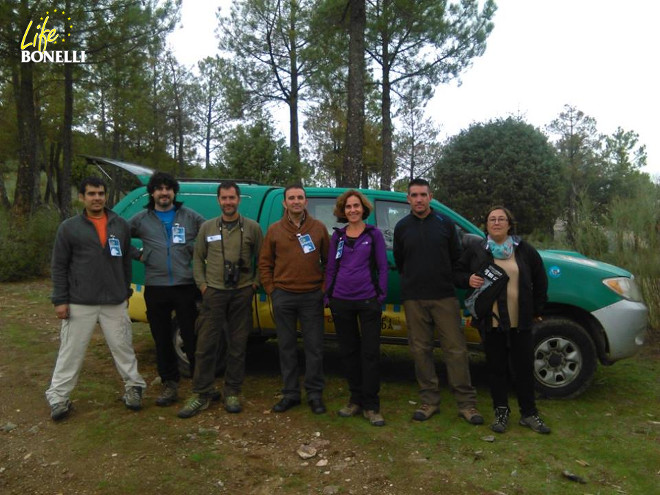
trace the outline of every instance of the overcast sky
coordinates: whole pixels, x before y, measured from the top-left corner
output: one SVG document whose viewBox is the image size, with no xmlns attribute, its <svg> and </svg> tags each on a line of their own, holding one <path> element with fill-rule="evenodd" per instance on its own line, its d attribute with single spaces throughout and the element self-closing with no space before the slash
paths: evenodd
<svg viewBox="0 0 660 495">
<path fill-rule="evenodd" d="M 473 123 L 514 115 L 542 129 L 560 114 L 565 104 L 574 106 L 596 120 L 599 133 L 612 134 L 618 127 L 639 133 L 640 144 L 646 145 L 649 165 L 643 170 L 660 178 L 660 71 L 658 67 L 658 39 L 654 34 L 660 14 L 660 2 L 652 0 L 497 0 L 498 9 L 494 21 L 495 27 L 488 40 L 485 54 L 461 75 L 461 86 L 455 82 L 437 87 L 435 98 L 429 103 L 429 113 L 440 125 L 444 136 L 453 136 Z M 169 38 L 180 62 L 189 66 L 218 52 L 215 36 L 217 6 L 222 6 L 223 14 L 228 12 L 231 0 L 183 0 L 182 25 Z"/>
</svg>

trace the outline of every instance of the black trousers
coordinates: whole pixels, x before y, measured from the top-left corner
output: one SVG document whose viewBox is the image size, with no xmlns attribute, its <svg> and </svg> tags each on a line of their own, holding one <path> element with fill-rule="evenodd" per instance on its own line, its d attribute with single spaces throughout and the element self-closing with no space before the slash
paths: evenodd
<svg viewBox="0 0 660 495">
<path fill-rule="evenodd" d="M 520 329 L 514 328 L 508 331 L 501 331 L 495 328 L 485 332 L 484 344 L 489 375 L 490 390 L 494 408 L 499 407 L 508 407 L 508 393 L 512 384 L 517 396 L 521 416 L 529 416 L 537 413 L 534 391 L 533 362 L 533 342 L 531 329 Z M 509 361 L 513 372 L 513 384 L 509 373 Z"/>
<path fill-rule="evenodd" d="M 157 368 L 162 381 L 179 381 L 180 376 L 173 338 L 172 313 L 176 314 L 186 354 L 189 360 L 191 373 L 194 368 L 194 360 L 196 341 L 194 326 L 197 315 L 196 300 L 198 291 L 195 285 L 165 286 L 146 286 L 144 296 L 151 333 L 156 346 Z"/>
<path fill-rule="evenodd" d="M 378 412 L 380 408 L 379 394 L 380 386 L 379 366 L 380 352 L 381 317 L 382 313 L 381 306 L 376 299 L 352 301 L 332 298 L 330 302 L 330 307 L 332 314 L 341 356 L 343 361 L 350 392 L 350 402 L 359 405 L 364 409 Z"/>
</svg>

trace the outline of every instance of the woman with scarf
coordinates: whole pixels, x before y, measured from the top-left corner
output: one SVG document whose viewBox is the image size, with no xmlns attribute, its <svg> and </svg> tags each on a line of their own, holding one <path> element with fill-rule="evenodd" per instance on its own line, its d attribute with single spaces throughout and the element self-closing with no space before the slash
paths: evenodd
<svg viewBox="0 0 660 495">
<path fill-rule="evenodd" d="M 365 222 L 373 208 L 368 199 L 359 191 L 351 189 L 343 193 L 337 200 L 334 213 L 339 223 L 347 223 L 346 227 L 335 230 L 330 241 L 325 282 L 326 298 L 332 314 L 341 356 L 344 362 L 350 393 L 349 403 L 337 413 L 344 418 L 361 414 L 374 426 L 383 426 L 385 422 L 380 412 L 379 390 L 380 386 L 379 366 L 382 305 L 385 301 L 388 269 L 384 237 L 376 227 Z"/>
<path fill-rule="evenodd" d="M 508 283 L 488 314 L 475 322 L 481 334 L 485 350 L 495 417 L 490 429 L 501 434 L 506 430 L 509 418 L 508 394 L 510 381 L 508 373 L 510 361 L 515 379 L 513 385 L 517 396 L 521 417 L 519 424 L 539 433 L 550 433 L 550 429 L 539 416 L 536 406 L 534 391 L 532 326 L 535 321 L 540 321 L 543 306 L 547 299 L 547 279 L 541 257 L 534 247 L 514 234 L 516 221 L 510 211 L 502 206 L 493 206 L 485 218 L 487 239 L 474 244 L 465 250 L 458 263 L 457 284 L 462 288 L 478 289 L 484 285 L 483 269 L 493 263 L 508 274 Z"/>
</svg>

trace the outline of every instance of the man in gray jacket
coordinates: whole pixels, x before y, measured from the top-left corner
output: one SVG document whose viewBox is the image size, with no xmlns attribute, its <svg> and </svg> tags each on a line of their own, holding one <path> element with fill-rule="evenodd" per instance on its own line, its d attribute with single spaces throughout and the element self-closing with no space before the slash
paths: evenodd
<svg viewBox="0 0 660 495">
<path fill-rule="evenodd" d="M 152 175 L 146 188 L 150 196 L 146 209 L 133 216 L 129 222 L 132 237 L 140 238 L 143 243 L 143 249 L 139 258 L 145 265 L 145 289 L 144 296 L 150 328 L 156 346 L 157 366 L 163 388 L 155 403 L 160 406 L 169 406 L 178 399 L 178 386 L 180 375 L 173 337 L 172 312 L 176 314 L 186 354 L 189 360 L 191 375 L 194 369 L 194 359 L 196 343 L 195 332 L 195 320 L 197 316 L 196 302 L 198 291 L 195 285 L 191 265 L 195 239 L 204 220 L 201 215 L 175 200 L 180 185 L 172 175 L 160 171 Z"/>
<path fill-rule="evenodd" d="M 67 416 L 71 408 L 70 394 L 78 381 L 86 350 L 97 322 L 99 323 L 118 370 L 125 383 L 125 393 L 122 399 L 128 409 L 140 410 L 142 392 L 146 385 L 137 368 L 137 361 L 132 344 L 132 331 L 127 309 L 127 301 L 131 294 L 130 232 L 126 221 L 105 207 L 106 201 L 106 186 L 100 178 L 90 177 L 82 181 L 79 190 L 79 197 L 85 206 L 82 213 L 63 222 L 58 229 L 53 250 L 51 271 L 53 286 L 52 300 L 57 317 L 62 320 L 60 347 L 50 387 L 46 392 L 46 397 L 51 408 L 51 419 L 59 420 Z"/>
</svg>

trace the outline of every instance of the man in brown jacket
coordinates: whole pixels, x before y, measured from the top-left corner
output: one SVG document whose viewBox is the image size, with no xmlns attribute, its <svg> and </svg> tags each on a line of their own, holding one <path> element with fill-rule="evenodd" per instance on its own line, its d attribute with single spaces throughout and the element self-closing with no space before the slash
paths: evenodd
<svg viewBox="0 0 660 495">
<path fill-rule="evenodd" d="M 322 397 L 324 385 L 323 364 L 323 276 L 329 244 L 329 236 L 324 224 L 310 216 L 306 210 L 307 202 L 305 191 L 301 185 L 292 185 L 285 188 L 283 205 L 285 210 L 282 219 L 269 227 L 260 254 L 258 263 L 261 281 L 272 302 L 278 341 L 281 373 L 283 377 L 283 398 L 273 406 L 273 412 L 283 412 L 300 404 L 301 400 L 297 354 L 297 322 L 300 321 L 305 354 L 305 374 L 304 383 L 308 402 L 313 413 L 320 414 L 327 412 Z"/>
</svg>

